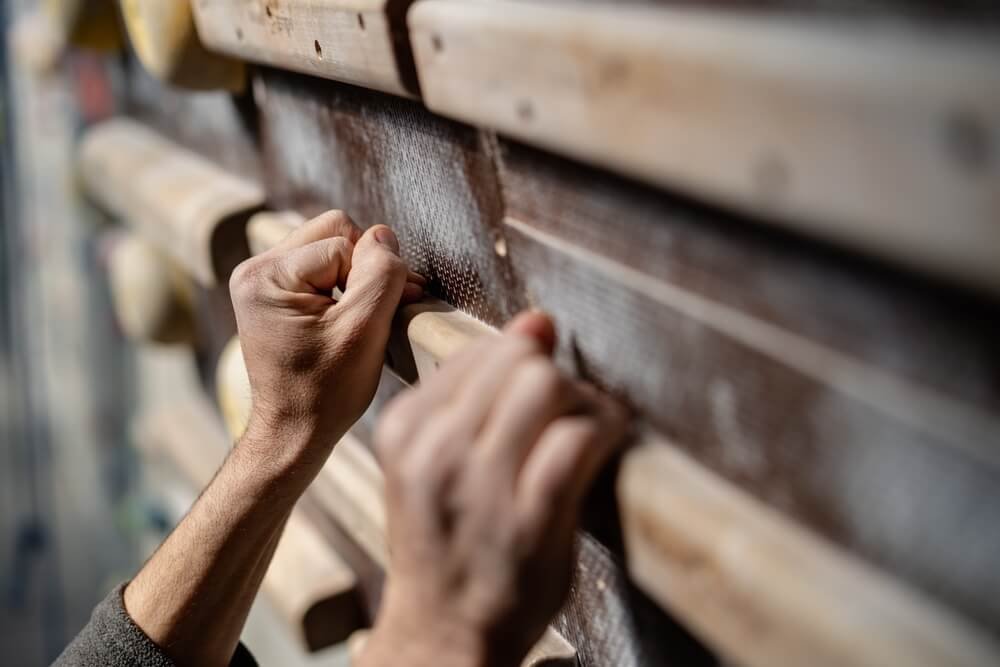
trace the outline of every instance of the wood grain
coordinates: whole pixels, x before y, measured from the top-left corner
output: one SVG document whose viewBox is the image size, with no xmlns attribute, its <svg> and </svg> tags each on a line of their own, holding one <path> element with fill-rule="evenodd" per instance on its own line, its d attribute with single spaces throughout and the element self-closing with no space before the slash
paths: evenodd
<svg viewBox="0 0 1000 667">
<path fill-rule="evenodd" d="M 372 88 L 402 96 L 415 96 L 417 91 L 402 18 L 409 3 L 390 0 L 282 0 L 202 0 L 194 4 L 199 35 L 210 48 L 250 61 L 283 68 Z"/>
<path fill-rule="evenodd" d="M 977 30 L 948 35 L 930 30 L 804 19 L 793 15 L 738 13 L 663 7 L 503 1 L 422 0 L 408 14 L 425 103 L 434 111 L 509 134 L 525 141 L 756 216 L 771 223 L 996 294 L 1000 292 L 1000 226 L 1000 160 L 994 159 L 1000 120 L 1000 48 Z"/>
<path fill-rule="evenodd" d="M 748 666 L 882 664 L 983 666 L 1000 660 L 1000 643 L 857 560 L 806 533 L 785 518 L 709 472 L 656 435 L 627 456 L 620 474 L 619 488 L 630 573 L 648 591 L 685 621 L 701 636 L 739 664 Z"/>
<path fill-rule="evenodd" d="M 133 49 L 144 67 L 160 80 L 175 86 L 196 90 L 208 90 L 219 89 L 237 91 L 245 87 L 246 75 L 242 62 L 208 51 L 202 43 L 196 30 L 192 13 L 192 0 L 120 0 L 121 11 Z"/>
<path fill-rule="evenodd" d="M 245 237 L 245 220 L 263 204 L 263 192 L 255 183 L 239 179 L 135 122 L 117 117 L 89 129 L 82 139 L 79 149 L 79 172 L 89 195 L 99 204 L 159 246 L 190 271 L 197 280 L 208 287 L 226 280 L 233 267 L 249 254 Z"/>
</svg>

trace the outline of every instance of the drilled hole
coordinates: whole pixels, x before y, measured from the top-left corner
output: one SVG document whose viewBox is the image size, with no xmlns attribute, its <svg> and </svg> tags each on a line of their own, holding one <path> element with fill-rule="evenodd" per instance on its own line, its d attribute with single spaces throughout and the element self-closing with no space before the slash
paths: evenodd
<svg viewBox="0 0 1000 667">
<path fill-rule="evenodd" d="M 444 46 L 443 41 L 440 35 L 434 34 L 431 38 L 432 46 L 435 52 L 439 53 L 442 51 Z"/>
<path fill-rule="evenodd" d="M 361 30 L 365 30 L 365 23 L 363 15 L 361 13 L 357 14 L 357 18 L 358 24 Z"/>
<path fill-rule="evenodd" d="M 315 52 L 318 58 L 322 59 L 323 57 L 323 53 L 322 48 L 318 40 L 314 40 L 314 46 Z"/>
<path fill-rule="evenodd" d="M 237 27 L 235 31 L 236 36 L 238 40 L 242 41 L 244 36 L 243 32 L 241 28 Z"/>
</svg>

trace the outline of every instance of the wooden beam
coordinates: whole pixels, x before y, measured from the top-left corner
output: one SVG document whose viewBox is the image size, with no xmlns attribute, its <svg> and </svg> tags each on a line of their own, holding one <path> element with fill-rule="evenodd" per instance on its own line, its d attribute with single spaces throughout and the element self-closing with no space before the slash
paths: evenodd
<svg viewBox="0 0 1000 667">
<path fill-rule="evenodd" d="M 290 515 L 261 587 L 308 650 L 314 651 L 345 640 L 363 625 L 363 614 L 355 591 L 356 581 L 353 573 L 299 509 L 295 509 Z M 228 438 L 210 407 L 204 400 L 193 398 L 180 403 L 166 406 L 142 416 L 138 430 L 145 447 L 166 457 L 187 478 L 194 488 L 202 489 L 209 483 L 228 452 Z"/>
<path fill-rule="evenodd" d="M 247 237 L 251 253 L 255 255 L 260 254 L 280 243 L 294 228 L 302 225 L 307 220 L 304 216 L 292 211 L 279 212 L 263 211 L 251 217 L 247 225 Z"/>
<path fill-rule="evenodd" d="M 97 203 L 160 247 L 204 285 L 210 287 L 226 280 L 232 269 L 249 254 L 245 236 L 246 219 L 264 203 L 264 193 L 257 184 L 240 179 L 134 121 L 116 117 L 87 130 L 80 144 L 78 170 L 87 192 Z"/>
<path fill-rule="evenodd" d="M 491 127 L 525 141 L 758 217 L 792 230 L 1000 294 L 1000 227 L 994 223 L 1000 216 L 1000 47 L 977 33 L 953 34 L 908 27 L 845 23 L 789 16 L 694 10 L 689 8 L 600 6 L 592 3 L 537 3 L 510 1 L 420 0 L 409 11 L 412 44 L 425 103 L 432 110 L 474 124 Z"/>
<path fill-rule="evenodd" d="M 629 573 L 644 590 L 691 626 L 704 639 L 735 662 L 753 667 L 772 665 L 906 664 L 911 665 L 986 665 L 1000 660 L 1000 647 L 981 630 L 925 596 L 815 536 L 687 458 L 661 437 L 652 435 L 626 456 L 617 485 L 622 521 L 626 535 Z M 491 329 L 456 311 L 441 313 L 413 306 L 402 311 L 396 336 L 406 335 L 417 356 L 431 350 L 433 363 L 420 364 L 422 379 L 472 340 L 471 332 L 488 333 Z M 413 326 L 419 317 L 426 323 Z"/>
<path fill-rule="evenodd" d="M 359 85 L 403 96 L 415 96 L 416 88 L 409 53 L 405 46 L 405 27 L 402 16 L 406 4 L 387 0 L 285 0 L 281 2 L 266 2 L 262 0 L 202 0 L 194 4 L 199 34 L 210 48 L 247 60 Z"/>
<path fill-rule="evenodd" d="M 152 245 L 134 234 L 125 232 L 113 240 L 107 266 L 109 285 L 116 317 L 124 333 L 131 339 L 138 342 L 165 343 L 191 343 L 194 339 L 193 287 L 188 276 Z"/>
<path fill-rule="evenodd" d="M 132 45 L 143 66 L 158 79 L 174 86 L 197 90 L 218 90 L 241 91 L 246 85 L 245 67 L 242 62 L 208 51 L 200 40 L 195 27 L 190 0 L 120 0 L 121 9 Z"/>
</svg>

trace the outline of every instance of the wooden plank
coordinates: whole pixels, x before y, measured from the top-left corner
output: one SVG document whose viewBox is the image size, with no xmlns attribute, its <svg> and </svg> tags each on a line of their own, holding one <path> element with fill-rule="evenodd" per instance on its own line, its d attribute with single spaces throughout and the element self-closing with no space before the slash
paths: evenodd
<svg viewBox="0 0 1000 667">
<path fill-rule="evenodd" d="M 79 147 L 79 172 L 89 195 L 99 204 L 162 248 L 204 285 L 213 286 L 226 280 L 233 267 L 249 254 L 245 237 L 245 220 L 263 204 L 264 195 L 257 184 L 237 178 L 133 121 L 117 118 L 88 129 Z"/>
<path fill-rule="evenodd" d="M 784 665 L 986 665 L 1000 661 L 1000 645 L 991 637 L 855 559 L 806 533 L 778 514 L 698 465 L 657 435 L 628 454 L 621 470 L 618 487 L 630 572 L 643 587 L 732 660 L 750 667 Z"/>
<path fill-rule="evenodd" d="M 196 90 L 210 90 L 217 89 L 240 91 L 246 84 L 246 73 L 242 62 L 208 51 L 202 44 L 195 27 L 190 0 L 119 0 L 126 28 L 134 50 L 143 66 L 158 79 L 175 86 Z"/>
<path fill-rule="evenodd" d="M 648 592 L 694 627 L 699 634 L 738 663 L 752 666 L 816 664 L 986 665 L 1000 657 L 1000 647 L 984 633 L 931 600 L 812 535 L 692 461 L 656 436 L 626 455 L 618 485 L 631 573 Z M 486 331 L 473 320 L 459 325 L 461 314 L 453 312 L 444 317 L 423 310 L 417 317 L 439 319 L 435 327 L 405 327 L 414 348 L 437 351 L 439 363 L 471 341 L 470 331 Z M 436 365 L 423 366 L 432 373 Z"/>
<path fill-rule="evenodd" d="M 250 249 L 252 254 L 257 255 L 277 245 L 292 230 L 306 221 L 305 217 L 293 211 L 277 212 L 265 211 L 252 216 L 247 225 L 247 235 Z"/>
<path fill-rule="evenodd" d="M 387 0 L 289 0 L 278 2 L 260 0 L 202 0 L 194 4 L 199 35 L 210 48 L 251 61 L 372 88 L 402 96 L 418 95 L 403 19 L 408 2 Z"/>
<path fill-rule="evenodd" d="M 344 640 L 362 626 L 363 617 L 355 591 L 356 577 L 299 510 L 295 508 L 290 515 L 262 584 L 263 589 L 308 650 L 314 651 Z M 181 403 L 161 407 L 141 417 L 140 436 L 146 447 L 168 458 L 196 488 L 201 489 L 209 483 L 228 452 L 229 446 L 226 435 L 211 409 L 203 400 L 191 399 Z"/>
<path fill-rule="evenodd" d="M 172 343 L 190 343 L 194 340 L 193 291 L 189 278 L 152 245 L 133 234 L 125 233 L 113 239 L 108 264 L 108 280 L 116 318 L 124 333 L 135 342 Z"/>
<path fill-rule="evenodd" d="M 735 209 L 793 230 L 985 290 L 1000 294 L 1000 226 L 1000 160 L 995 159 L 1000 126 L 1000 49 L 978 32 L 943 34 L 917 28 L 827 21 L 799 17 L 658 7 L 603 7 L 594 4 L 423 0 L 410 9 L 409 24 L 425 102 L 432 110 L 472 123 L 489 126 L 531 143 Z"/>
</svg>

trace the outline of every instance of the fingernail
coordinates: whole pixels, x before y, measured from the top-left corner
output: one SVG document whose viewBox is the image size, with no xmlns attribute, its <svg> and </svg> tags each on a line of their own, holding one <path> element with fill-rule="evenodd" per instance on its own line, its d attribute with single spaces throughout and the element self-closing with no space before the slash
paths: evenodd
<svg viewBox="0 0 1000 667">
<path fill-rule="evenodd" d="M 382 245 L 390 249 L 393 253 L 398 255 L 399 251 L 399 245 L 395 234 L 388 227 L 378 227 L 374 233 L 375 239 Z"/>
</svg>

